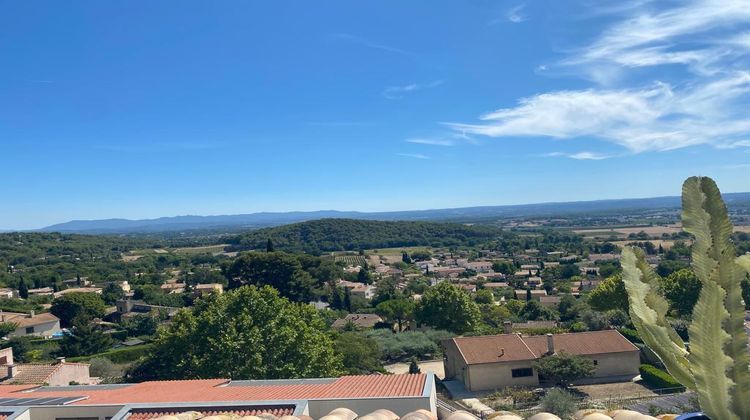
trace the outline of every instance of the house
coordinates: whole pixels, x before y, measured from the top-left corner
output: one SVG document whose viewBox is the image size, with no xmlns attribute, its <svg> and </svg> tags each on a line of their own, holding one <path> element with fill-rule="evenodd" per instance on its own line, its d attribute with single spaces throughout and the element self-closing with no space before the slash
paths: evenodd
<svg viewBox="0 0 750 420">
<path fill-rule="evenodd" d="M 8 299 L 17 297 L 18 295 L 17 291 L 13 289 L 7 288 L 0 288 L 0 298 L 8 298 Z"/>
<path fill-rule="evenodd" d="M 50 296 L 54 294 L 54 290 L 50 287 L 44 287 L 42 288 L 29 289 L 28 291 L 28 295 L 31 296 Z"/>
<path fill-rule="evenodd" d="M 526 290 L 515 290 L 515 295 L 516 299 L 523 300 L 527 300 L 530 291 L 532 300 L 539 300 L 541 296 L 546 296 L 547 294 L 546 290 L 542 289 L 536 289 L 528 291 Z"/>
<path fill-rule="evenodd" d="M 528 278 L 527 283 L 530 286 L 535 287 L 541 285 L 543 281 L 541 277 L 535 276 L 533 276 Z"/>
<path fill-rule="evenodd" d="M 375 314 L 347 314 L 346 317 L 338 319 L 332 323 L 332 327 L 336 329 L 342 329 L 351 323 L 356 327 L 362 329 L 368 329 L 373 328 L 376 324 L 384 322 L 382 318 Z"/>
<path fill-rule="evenodd" d="M 175 279 L 171 279 L 159 286 L 161 290 L 168 294 L 177 294 L 184 293 L 186 287 L 185 283 L 180 283 Z"/>
<path fill-rule="evenodd" d="M 492 262 L 486 261 L 476 261 L 472 262 L 468 262 L 462 265 L 462 267 L 479 272 L 487 272 L 491 271 L 492 267 Z"/>
<path fill-rule="evenodd" d="M 592 359 L 596 368 L 592 377 L 580 381 L 577 383 L 599 383 L 629 381 L 639 374 L 640 361 L 638 348 L 615 330 L 598 331 L 525 337 L 515 334 L 469 337 L 457 337 L 443 341 L 445 378 L 461 382 L 468 391 L 496 390 L 511 386 L 539 386 L 544 381 L 533 366 L 533 362 L 545 356 L 562 352 Z"/>
<path fill-rule="evenodd" d="M 80 282 L 78 278 L 74 278 L 63 280 L 63 283 L 68 286 L 73 286 L 71 285 L 80 286 L 87 286 L 91 284 L 91 281 L 87 278 L 89 277 L 80 277 Z"/>
<path fill-rule="evenodd" d="M 509 284 L 506 282 L 488 282 L 483 285 L 484 288 L 491 289 L 500 289 L 509 287 Z"/>
<path fill-rule="evenodd" d="M 347 280 L 340 280 L 339 285 L 346 288 L 350 291 L 352 297 L 357 296 L 368 300 L 373 298 L 375 294 L 375 287 L 371 285 L 367 285 L 362 283 L 346 281 Z"/>
<path fill-rule="evenodd" d="M 223 293 L 223 285 L 219 283 L 211 283 L 207 284 L 199 284 L 195 286 L 194 293 L 195 295 L 202 296 L 215 292 L 215 293 L 219 294 Z"/>
<path fill-rule="evenodd" d="M 476 292 L 477 289 L 476 284 L 467 284 L 463 283 L 458 285 L 460 288 L 467 292 L 472 293 Z"/>
<path fill-rule="evenodd" d="M 73 293 L 89 293 L 102 294 L 103 289 L 96 287 L 76 287 L 72 288 L 69 288 L 52 294 L 56 298 L 60 297 L 66 294 Z"/>
<path fill-rule="evenodd" d="M 51 386 L 67 386 L 71 384 L 89 385 L 96 382 L 90 377 L 89 370 L 89 364 L 83 363 L 67 363 L 64 358 L 59 358 L 55 363 L 22 363 L 14 364 L 11 350 L 11 358 L 4 364 L 0 365 L 0 383 L 4 385 L 38 385 L 45 384 Z"/>
<path fill-rule="evenodd" d="M 173 307 L 161 306 L 148 304 L 139 300 L 124 299 L 116 301 L 116 305 L 117 311 L 116 316 L 120 318 L 127 318 L 139 315 L 151 314 L 163 312 L 170 318 L 176 314 L 179 308 Z"/>
<path fill-rule="evenodd" d="M 283 418 L 288 420 L 328 418 L 394 418 L 405 417 L 436 420 L 438 411 L 434 374 L 369 375 L 347 376 L 336 378 L 325 378 L 266 380 L 239 380 L 219 379 L 156 381 L 136 383 L 60 387 L 28 385 L 0 385 L 0 398 L 3 402 L 0 411 L 5 418 L 22 419 L 146 420 L 192 412 L 189 418 L 196 419 L 207 416 L 219 416 L 229 418 Z"/>
<path fill-rule="evenodd" d="M 557 307 L 561 301 L 561 297 L 559 296 L 539 296 L 539 301 L 542 306 L 549 307 Z"/>
<path fill-rule="evenodd" d="M 16 330 L 8 335 L 9 337 L 28 336 L 38 336 L 48 338 L 62 334 L 59 318 L 49 313 L 36 314 L 33 310 L 28 314 L 22 313 L 6 312 L 0 311 L 0 322 L 5 323 L 13 323 L 17 325 Z"/>
</svg>

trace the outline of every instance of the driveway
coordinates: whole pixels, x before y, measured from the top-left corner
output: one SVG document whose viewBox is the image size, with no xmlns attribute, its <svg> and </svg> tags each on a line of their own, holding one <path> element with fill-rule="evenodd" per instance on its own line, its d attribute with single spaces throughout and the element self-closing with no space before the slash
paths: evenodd
<svg viewBox="0 0 750 420">
<path fill-rule="evenodd" d="M 430 361 L 421 361 L 417 363 L 422 373 L 432 372 L 440 379 L 444 379 L 444 366 L 442 360 L 434 360 Z M 409 369 L 409 363 L 395 363 L 397 364 L 386 365 L 385 368 L 389 373 L 399 374 L 408 373 Z"/>
</svg>

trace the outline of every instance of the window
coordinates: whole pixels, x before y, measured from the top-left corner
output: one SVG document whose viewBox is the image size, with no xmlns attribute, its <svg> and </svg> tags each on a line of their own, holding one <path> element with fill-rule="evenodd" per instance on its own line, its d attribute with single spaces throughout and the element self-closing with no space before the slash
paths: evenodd
<svg viewBox="0 0 750 420">
<path fill-rule="evenodd" d="M 513 378 L 522 377 L 528 377 L 533 376 L 533 369 L 531 368 L 519 368 L 517 369 L 512 369 L 511 373 Z"/>
<path fill-rule="evenodd" d="M 32 326 L 33 327 L 28 327 L 25 329 L 25 333 L 28 334 L 33 334 L 34 332 L 34 327 Z"/>
<path fill-rule="evenodd" d="M 598 361 L 597 360 L 593 360 L 593 363 L 595 366 L 598 365 Z"/>
</svg>

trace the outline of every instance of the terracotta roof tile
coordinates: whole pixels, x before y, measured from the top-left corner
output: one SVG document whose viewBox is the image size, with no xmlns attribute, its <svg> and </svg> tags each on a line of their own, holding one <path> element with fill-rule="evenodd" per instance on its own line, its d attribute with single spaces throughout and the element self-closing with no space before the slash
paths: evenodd
<svg viewBox="0 0 750 420">
<path fill-rule="evenodd" d="M 183 408 L 136 409 L 131 411 L 128 420 L 144 420 L 156 418 L 163 416 L 171 416 L 190 411 L 196 411 L 200 413 L 204 416 L 231 415 L 239 417 L 248 416 L 256 416 L 263 413 L 268 413 L 280 417 L 286 415 L 292 415 L 295 408 L 294 406 L 271 406 L 267 407 L 259 406 L 253 406 L 251 407 L 231 407 L 227 408 L 215 407 L 211 409 L 201 408 L 197 409 Z"/>
<path fill-rule="evenodd" d="M 426 374 L 403 374 L 401 375 L 372 375 L 346 376 L 329 381 L 305 382 L 304 380 L 293 384 L 263 381 L 250 385 L 240 383 L 227 386 L 229 381 L 224 379 L 168 381 L 143 382 L 111 390 L 90 388 L 83 390 L 72 387 L 70 391 L 48 390 L 41 387 L 29 393 L 24 393 L 24 398 L 29 396 L 42 397 L 86 396 L 86 399 L 72 403 L 81 405 L 98 404 L 181 402 L 200 402 L 253 400 L 257 401 L 274 400 L 372 397 L 370 398 L 417 396 L 421 396 L 426 380 Z M 23 387 L 0 385 L 0 397 L 18 397 Z"/>
<path fill-rule="evenodd" d="M 467 364 L 476 364 L 538 359 L 548 351 L 546 335 L 522 337 L 516 334 L 503 334 L 503 335 L 468 337 L 458 337 L 451 339 L 459 350 Z M 553 338 L 554 347 L 556 352 L 564 352 L 577 355 L 593 355 L 597 354 L 639 351 L 636 347 L 616 330 L 607 330 L 576 333 L 555 334 Z"/>
<path fill-rule="evenodd" d="M 46 383 L 51 376 L 63 365 L 61 364 L 16 364 L 17 374 L 11 378 L 6 379 L 5 383 L 19 385 L 42 384 Z"/>
<path fill-rule="evenodd" d="M 459 350 L 465 360 L 469 364 L 476 364 L 502 362 L 525 360 L 532 360 L 537 357 L 517 334 L 504 334 L 502 335 L 467 337 L 458 337 L 451 339 Z"/>
<path fill-rule="evenodd" d="M 601 331 L 596 331 L 573 333 L 555 334 L 553 341 L 556 352 L 564 352 L 577 355 L 591 355 L 609 353 L 615 353 L 633 351 L 638 351 L 638 348 L 629 341 L 616 330 L 605 330 Z M 547 340 L 546 336 L 532 336 L 522 338 L 536 354 L 541 354 L 547 352 Z"/>
</svg>

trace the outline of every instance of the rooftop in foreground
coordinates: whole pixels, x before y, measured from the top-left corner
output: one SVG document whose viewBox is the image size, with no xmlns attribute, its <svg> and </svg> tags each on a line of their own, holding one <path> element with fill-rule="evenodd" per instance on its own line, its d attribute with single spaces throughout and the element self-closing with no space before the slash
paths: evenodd
<svg viewBox="0 0 750 420">
<path fill-rule="evenodd" d="M 111 387 L 106 385 L 98 386 L 45 387 L 0 385 L 0 398 L 41 398 L 64 397 L 85 397 L 72 403 L 81 405 L 100 404 L 183 402 L 201 401 L 272 400 L 295 400 L 345 398 L 375 398 L 421 396 L 425 388 L 426 375 L 422 374 L 412 375 L 370 375 L 348 376 L 327 380 L 287 380 L 233 381 L 226 379 L 191 380 L 169 381 L 154 381 Z"/>
</svg>

